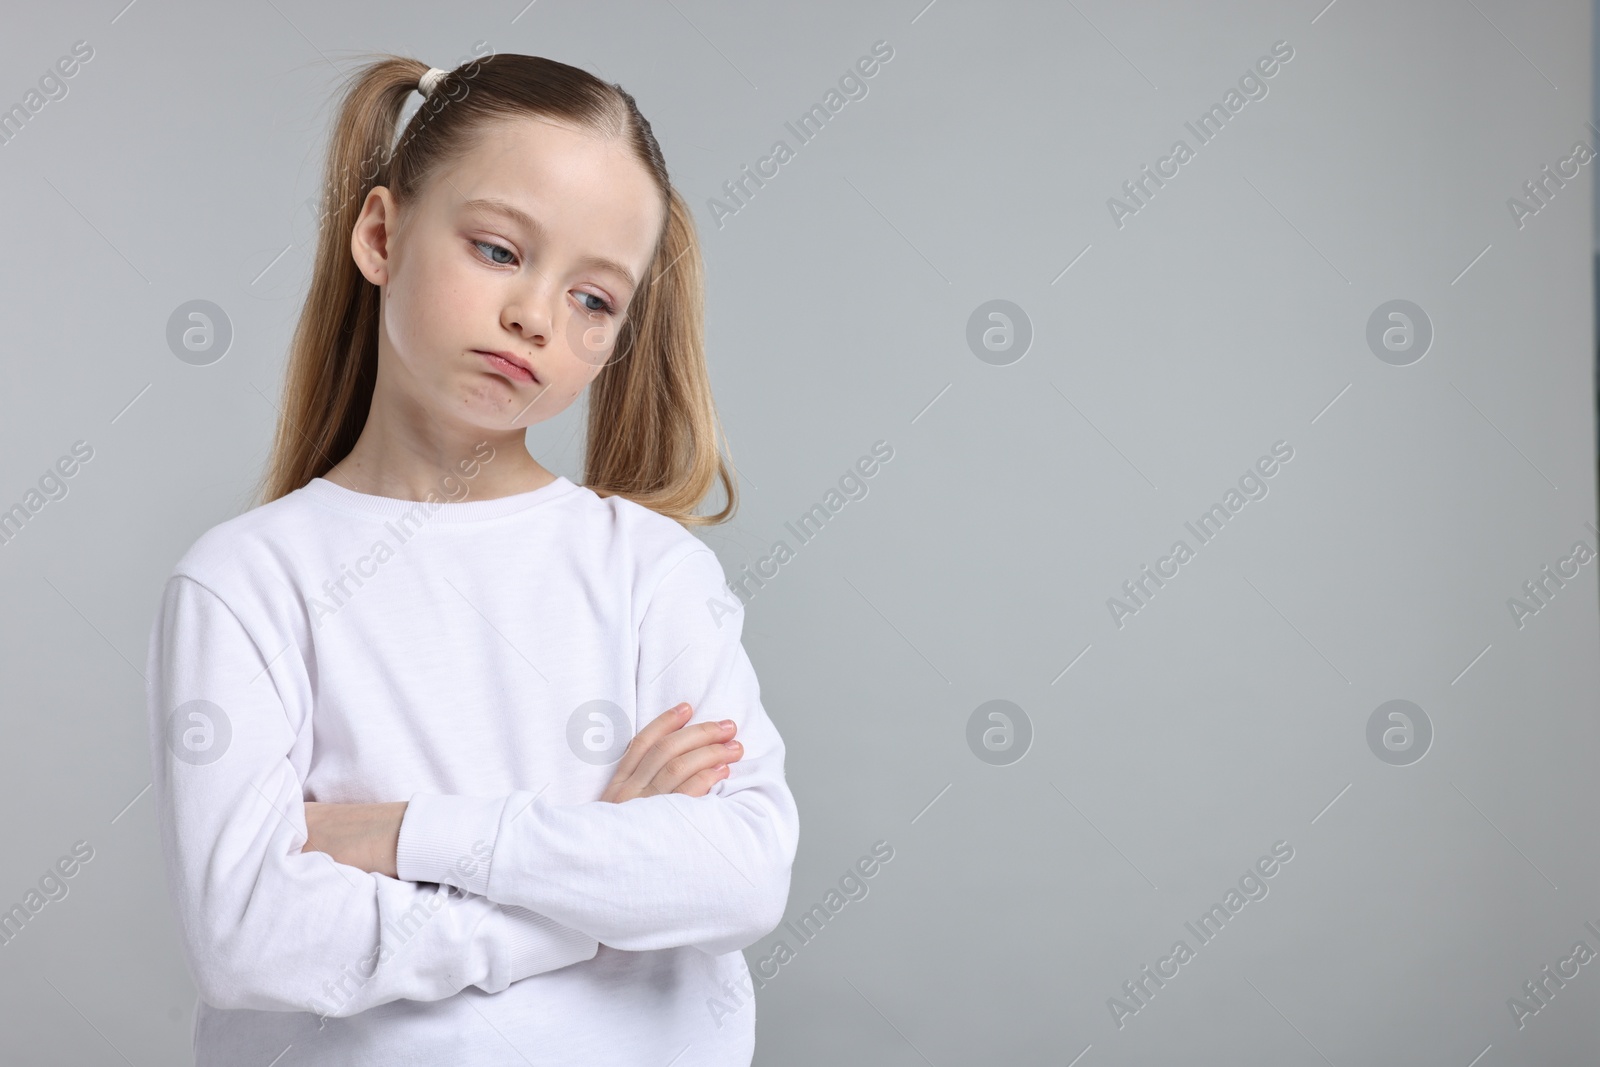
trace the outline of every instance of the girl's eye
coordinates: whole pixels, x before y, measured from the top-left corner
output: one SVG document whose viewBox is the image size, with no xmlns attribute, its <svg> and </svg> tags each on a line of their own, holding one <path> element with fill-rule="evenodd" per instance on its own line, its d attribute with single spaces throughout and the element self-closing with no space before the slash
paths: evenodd
<svg viewBox="0 0 1600 1067">
<path fill-rule="evenodd" d="M 504 252 L 514 260 L 515 256 L 510 250 L 491 242 L 476 240 L 472 244 L 479 248 L 487 248 L 499 251 Z M 486 256 L 485 258 L 498 265 L 507 265 L 511 260 L 506 260 L 496 259 L 491 256 Z"/>
<path fill-rule="evenodd" d="M 577 295 L 581 298 L 589 298 L 597 301 L 599 306 L 593 306 L 585 305 L 586 310 L 593 312 L 602 312 L 608 314 L 614 314 L 614 309 L 607 301 L 595 294 L 580 291 Z"/>
<path fill-rule="evenodd" d="M 515 254 L 505 247 L 488 241 L 475 240 L 471 243 L 478 248 L 486 248 L 505 253 L 512 258 L 508 260 L 497 259 L 491 255 L 482 257 L 497 265 L 506 265 L 515 260 Z M 585 310 L 611 315 L 615 314 L 615 308 L 607 301 L 596 294 L 579 291 L 578 296 L 596 301 L 598 306 L 584 304 Z"/>
</svg>

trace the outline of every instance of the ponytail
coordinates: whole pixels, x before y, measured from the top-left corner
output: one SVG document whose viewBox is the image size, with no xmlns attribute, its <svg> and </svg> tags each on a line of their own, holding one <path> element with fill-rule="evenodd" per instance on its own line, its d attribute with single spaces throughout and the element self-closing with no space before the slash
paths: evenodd
<svg viewBox="0 0 1600 1067">
<path fill-rule="evenodd" d="M 691 526 L 726 522 L 737 507 L 737 489 L 719 452 L 701 445 L 721 435 L 703 354 L 702 259 L 689 208 L 677 191 L 671 190 L 664 230 L 648 279 L 618 337 L 618 354 L 590 385 L 585 483 L 599 495 L 621 494 Z M 720 476 L 727 502 L 723 510 L 709 517 L 690 514 Z M 618 426 L 634 428 L 632 433 L 614 433 Z"/>
</svg>

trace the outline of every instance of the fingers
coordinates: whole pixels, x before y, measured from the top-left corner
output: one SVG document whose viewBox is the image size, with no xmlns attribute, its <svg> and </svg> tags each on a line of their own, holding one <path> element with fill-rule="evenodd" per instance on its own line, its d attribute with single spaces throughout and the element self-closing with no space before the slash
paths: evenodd
<svg viewBox="0 0 1600 1067">
<path fill-rule="evenodd" d="M 601 799 L 619 803 L 631 798 L 679 792 L 702 797 L 719 781 L 730 773 L 726 766 L 743 757 L 743 746 L 733 739 L 738 727 L 730 721 L 687 724 L 694 711 L 688 704 L 680 704 L 648 723 L 630 740 Z"/>
<path fill-rule="evenodd" d="M 693 775 L 674 791 L 696 797 L 702 797 L 708 794 L 713 786 L 731 773 L 728 763 L 720 763 Z M 737 756 L 731 758 L 737 760 Z"/>
<path fill-rule="evenodd" d="M 714 783 L 727 775 L 728 765 L 742 757 L 744 751 L 738 741 L 713 742 L 684 752 L 667 761 L 651 779 L 649 787 L 651 792 L 679 792 L 702 797 Z"/>
<path fill-rule="evenodd" d="M 644 753 L 632 776 L 634 781 L 653 785 L 653 792 L 671 792 L 692 775 L 717 763 L 734 757 L 743 750 L 734 739 L 735 728 L 714 721 L 689 725 L 660 740 L 648 751 Z M 731 743 L 731 748 L 724 747 L 724 743 Z"/>
<path fill-rule="evenodd" d="M 658 716 L 639 731 L 630 741 L 614 772 L 614 779 L 632 777 L 646 753 L 660 740 L 687 722 L 692 710 L 688 704 L 680 704 Z"/>
</svg>

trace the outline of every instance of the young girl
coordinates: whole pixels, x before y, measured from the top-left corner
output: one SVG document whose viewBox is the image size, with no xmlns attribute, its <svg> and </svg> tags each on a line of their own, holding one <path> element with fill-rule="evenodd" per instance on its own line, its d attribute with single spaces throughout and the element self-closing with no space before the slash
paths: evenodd
<svg viewBox="0 0 1600 1067">
<path fill-rule="evenodd" d="M 263 504 L 203 533 L 172 570 L 150 638 L 148 679 L 154 795 L 182 944 L 200 994 L 194 1040 L 198 1065 L 745 1065 L 754 1055 L 754 989 L 741 952 L 782 920 L 799 827 L 779 739 L 741 643 L 742 611 L 714 554 L 684 527 L 727 520 L 736 505 L 734 485 L 714 443 L 716 422 L 703 355 L 701 261 L 690 212 L 668 179 L 658 143 L 628 92 L 548 58 L 497 54 L 445 73 L 397 56 L 367 65 L 345 95 L 327 161 L 327 204 L 308 299 L 296 333 Z M 585 486 L 551 473 L 525 451 L 525 428 L 564 409 L 590 388 Z M 720 477 L 729 503 L 710 518 L 691 511 Z M 398 114 L 419 88 L 426 99 L 397 139 Z"/>
</svg>

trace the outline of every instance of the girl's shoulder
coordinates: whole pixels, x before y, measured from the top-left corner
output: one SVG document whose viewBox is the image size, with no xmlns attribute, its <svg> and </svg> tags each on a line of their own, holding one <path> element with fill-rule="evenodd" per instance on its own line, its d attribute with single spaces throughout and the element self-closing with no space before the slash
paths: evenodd
<svg viewBox="0 0 1600 1067">
<path fill-rule="evenodd" d="M 172 575 L 185 575 L 199 579 L 249 566 L 274 553 L 293 541 L 296 533 L 308 523 L 307 508 L 297 492 L 254 507 L 205 529 L 189 546 L 174 565 Z"/>
<path fill-rule="evenodd" d="M 601 495 L 581 486 L 581 492 L 573 495 L 582 510 L 607 528 L 618 551 L 627 556 L 635 569 L 639 584 L 650 586 L 690 555 L 699 552 L 715 555 L 706 544 L 683 524 L 629 498 L 617 494 Z"/>
<path fill-rule="evenodd" d="M 291 561 L 306 544 L 308 518 L 305 514 L 304 501 L 292 494 L 255 507 L 206 528 L 187 548 L 166 575 L 163 598 L 171 592 L 174 583 L 193 583 L 202 587 L 221 603 L 263 647 L 284 648 L 290 635 L 305 627 L 295 624 L 301 613 L 297 597 L 284 596 L 290 587 Z M 162 626 L 162 612 L 158 610 L 155 626 Z"/>
</svg>

